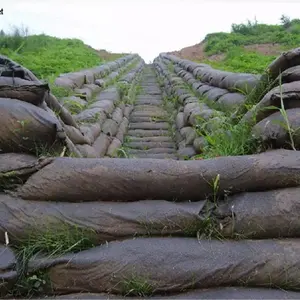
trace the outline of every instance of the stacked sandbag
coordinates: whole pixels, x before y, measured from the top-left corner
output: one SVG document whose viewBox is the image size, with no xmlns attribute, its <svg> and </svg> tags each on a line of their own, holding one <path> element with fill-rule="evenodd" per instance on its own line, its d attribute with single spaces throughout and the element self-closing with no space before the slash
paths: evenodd
<svg viewBox="0 0 300 300">
<path fill-rule="evenodd" d="M 159 57 L 175 65 L 175 72 L 187 82 L 199 96 L 213 102 L 216 102 L 225 108 L 230 108 L 236 106 L 245 102 L 245 94 L 249 94 L 259 83 L 261 76 L 252 74 L 242 73 L 235 73 L 213 69 L 213 68 L 206 64 L 200 64 L 184 59 L 180 59 L 175 56 L 162 53 Z"/>
<path fill-rule="evenodd" d="M 167 92 L 169 99 L 176 99 L 176 103 L 178 104 L 177 113 L 175 118 L 176 130 L 176 134 L 175 134 L 180 158 L 191 157 L 202 151 L 205 146 L 205 141 L 203 137 L 199 137 L 198 134 L 201 124 L 205 124 L 206 131 L 211 131 L 218 129 L 218 125 L 222 120 L 222 112 L 218 111 L 209 107 L 207 104 L 199 102 L 199 99 L 195 93 L 190 90 L 182 78 L 173 73 L 168 70 L 168 64 L 158 57 L 154 62 L 159 76 L 161 77 L 164 83 L 164 87 Z"/>
<path fill-rule="evenodd" d="M 48 236 L 55 244 L 55 235 L 65 237 L 65 242 L 79 243 L 83 237 L 93 245 L 78 252 L 69 251 L 59 255 L 52 250 L 51 255 L 44 253 L 30 256 L 26 275 L 30 278 L 42 273 L 46 283 L 41 293 L 48 295 L 74 294 L 65 297 L 77 299 L 83 293 L 102 293 L 101 297 L 128 295 L 157 295 L 178 298 L 182 298 L 188 295 L 205 299 L 216 297 L 223 290 L 223 300 L 255 295 L 262 286 L 280 289 L 298 289 L 299 215 L 299 176 L 300 152 L 288 150 L 278 150 L 272 152 L 249 156 L 225 157 L 199 161 L 175 161 L 171 160 L 54 158 L 42 161 L 28 155 L 14 154 L 14 165 L 0 163 L 0 178 L 15 179 L 15 185 L 10 186 L 10 192 L 0 194 L 0 242 L 5 243 L 5 236 L 9 237 L 10 245 L 16 247 L 36 242 Z M 281 295 L 279 290 L 260 289 L 263 296 Z M 211 186 L 217 176 L 220 180 L 217 191 Z M 296 298 L 297 292 L 286 292 Z M 193 290 L 186 294 L 183 290 Z M 22 180 L 16 180 L 21 174 Z M 3 160 L 8 161 L 9 155 Z"/>
<path fill-rule="evenodd" d="M 84 88 L 84 84 L 98 84 L 98 82 L 94 82 L 98 79 L 106 77 L 111 73 L 119 69 L 127 63 L 138 57 L 136 54 L 131 54 L 120 58 L 112 62 L 109 62 L 103 65 L 93 68 L 77 72 L 62 74 L 55 80 L 55 84 L 58 86 L 74 90 L 75 88 L 79 93 L 81 88 Z M 113 75 L 111 79 L 114 79 Z"/>
<path fill-rule="evenodd" d="M 134 95 L 134 91 L 137 79 L 144 66 L 143 60 L 139 59 L 131 69 L 119 79 L 115 85 L 106 88 L 99 92 L 90 102 L 73 98 L 73 100 L 84 108 L 73 117 L 80 125 L 81 133 L 82 131 L 87 139 L 75 142 L 77 148 L 83 157 L 87 157 L 91 158 L 108 156 L 109 157 L 117 156 L 118 149 L 122 146 L 124 135 L 127 131 L 129 114 L 132 109 L 132 105 L 126 101 L 125 96 L 129 101 Z M 127 95 L 122 94 L 118 84 L 123 84 L 124 82 L 129 86 Z M 127 69 L 128 65 L 124 65 Z"/>
<path fill-rule="evenodd" d="M 5 57 L 1 56 L 0 59 L 1 64 L 0 67 L 2 71 L 0 79 L 0 154 L 10 152 L 23 152 L 37 154 L 40 147 L 53 148 L 61 151 L 65 142 L 66 136 L 62 124 L 51 109 L 46 104 L 49 97 L 49 88 L 48 84 L 40 82 L 31 72 Z"/>
<path fill-rule="evenodd" d="M 272 89 L 250 110 L 242 118 L 241 122 L 245 122 L 254 126 L 252 132 L 254 136 L 261 140 L 262 143 L 273 148 L 285 148 L 300 149 L 300 143 L 299 119 L 300 109 L 300 78 L 299 74 L 300 60 L 300 55 L 299 48 L 284 53 L 275 60 L 268 68 L 270 73 L 278 84 Z"/>
</svg>

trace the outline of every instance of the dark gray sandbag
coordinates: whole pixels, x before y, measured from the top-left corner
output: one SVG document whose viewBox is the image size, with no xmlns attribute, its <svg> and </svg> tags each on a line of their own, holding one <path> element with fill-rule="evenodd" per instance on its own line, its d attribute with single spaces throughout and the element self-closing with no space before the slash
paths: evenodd
<svg viewBox="0 0 300 300">
<path fill-rule="evenodd" d="M 0 283 L 1 281 L 0 288 L 0 296 L 3 297 L 9 293 L 12 289 L 17 281 L 18 277 L 17 266 L 17 260 L 15 255 L 13 251 L 8 246 L 4 245 L 0 245 Z"/>
<path fill-rule="evenodd" d="M 32 175 L 23 186 L 19 188 L 17 194 L 24 199 L 52 201 L 68 201 L 79 202 L 83 200 L 88 201 L 111 201 L 118 200 L 123 201 L 147 199 L 161 199 L 170 200 L 177 199 L 181 201 L 189 200 L 197 201 L 215 193 L 210 186 L 219 173 L 220 177 L 220 185 L 218 194 L 222 196 L 225 190 L 234 193 L 246 191 L 259 191 L 300 185 L 298 170 L 300 163 L 300 151 L 277 150 L 271 152 L 254 155 L 223 157 L 198 161 L 189 161 L 181 162 L 132 159 L 92 159 L 58 158 L 38 172 Z"/>
<path fill-rule="evenodd" d="M 195 150 L 192 146 L 186 145 L 185 143 L 183 144 L 184 146 L 179 148 L 177 152 L 178 157 L 180 160 L 184 160 L 192 157 L 197 154 Z"/>
<path fill-rule="evenodd" d="M 259 75 L 243 73 L 231 73 L 231 74 L 225 77 L 221 82 L 219 86 L 221 88 L 227 89 L 227 90 L 235 92 L 239 92 L 241 91 L 249 93 L 255 86 L 259 83 L 260 77 Z"/>
<path fill-rule="evenodd" d="M 205 93 L 204 96 L 207 100 L 215 102 L 216 101 L 222 96 L 229 93 L 229 91 L 225 89 L 218 88 L 214 88 L 210 90 Z"/>
<path fill-rule="evenodd" d="M 131 159 L 91 159 L 57 158 L 50 164 L 31 176 L 23 186 L 19 188 L 17 194 L 24 199 L 52 201 L 66 201 L 79 202 L 83 200 L 88 201 L 112 201 L 116 200 L 125 201 L 147 199 L 160 199 L 171 200 L 176 199 L 180 201 L 190 200 L 195 201 L 214 194 L 211 184 L 219 173 L 220 179 L 219 191 L 220 197 L 226 190 L 235 193 L 246 191 L 259 191 L 300 185 L 299 170 L 300 162 L 300 151 L 281 150 L 254 155 L 213 158 L 205 160 L 177 162 L 171 161 Z"/>
<path fill-rule="evenodd" d="M 101 133 L 99 136 L 92 145 L 95 150 L 97 154 L 97 157 L 104 157 L 110 144 L 112 140 L 112 138 L 104 133 Z"/>
<path fill-rule="evenodd" d="M 103 124 L 107 117 L 105 112 L 103 108 L 97 107 L 94 108 L 86 109 L 75 116 L 74 117 L 75 120 L 81 122 L 87 122 Z"/>
<path fill-rule="evenodd" d="M 194 140 L 195 139 L 197 135 L 196 130 L 192 127 L 183 127 L 180 131 L 181 136 L 185 139 L 185 144 L 188 145 L 192 145 Z"/>
<path fill-rule="evenodd" d="M 90 107 L 90 109 L 96 108 L 100 108 L 104 110 L 106 113 L 107 114 L 111 114 L 114 110 L 114 105 L 112 101 L 108 100 L 100 100 L 102 101 L 97 101 L 93 103 Z"/>
<path fill-rule="evenodd" d="M 75 120 L 67 109 L 61 105 L 53 94 L 49 93 L 45 98 L 45 100 L 47 104 L 49 107 L 50 108 L 57 113 L 65 124 L 68 125 L 72 126 L 78 129 L 79 128 Z"/>
<path fill-rule="evenodd" d="M 292 109 L 286 109 L 286 116 L 283 116 L 281 112 L 279 111 L 262 120 L 253 127 L 252 132 L 253 135 L 261 140 L 265 143 L 271 144 L 275 148 L 282 148 L 287 146 L 291 146 L 291 142 L 293 142 L 293 146 L 300 149 L 300 108 L 296 108 Z M 292 135 L 292 141 L 290 140 Z M 287 115 L 287 120 L 285 119 Z"/>
<path fill-rule="evenodd" d="M 96 99 L 97 101 L 106 100 L 112 101 L 114 103 L 120 100 L 120 94 L 119 90 L 115 87 L 110 87 L 100 92 L 96 97 Z"/>
<path fill-rule="evenodd" d="M 206 93 L 210 90 L 214 89 L 215 87 L 208 85 L 202 85 L 202 86 L 198 88 L 197 93 L 198 94 L 201 96 L 205 95 L 205 93 Z"/>
<path fill-rule="evenodd" d="M 185 124 L 184 119 L 184 114 L 183 112 L 179 112 L 176 117 L 176 126 L 178 130 L 179 130 L 184 127 Z"/>
<path fill-rule="evenodd" d="M 129 126 L 130 129 L 136 129 L 153 130 L 165 130 L 169 129 L 169 123 L 165 122 L 161 122 L 157 123 L 153 122 L 144 122 L 142 123 L 130 123 Z"/>
<path fill-rule="evenodd" d="M 193 143 L 193 146 L 197 154 L 198 154 L 202 153 L 205 147 L 208 146 L 208 142 L 207 141 L 203 136 L 199 136 L 201 137 L 196 137 Z"/>
<path fill-rule="evenodd" d="M 116 122 L 119 126 L 122 121 L 123 119 L 123 112 L 121 108 L 120 107 L 116 107 L 112 114 L 112 120 Z"/>
<path fill-rule="evenodd" d="M 44 166 L 53 160 L 49 158 L 43 159 L 35 157 L 35 156 L 23 153 L 4 153 L 0 155 L 0 189 L 1 191 L 15 188 L 18 184 L 23 184 L 32 174 L 36 172 Z"/>
<path fill-rule="evenodd" d="M 99 123 L 89 124 L 88 123 L 80 126 L 80 131 L 88 138 L 91 143 L 91 145 L 100 134 L 101 132 L 101 126 Z"/>
<path fill-rule="evenodd" d="M 76 89 L 76 83 L 71 79 L 65 76 L 61 76 L 61 77 L 56 78 L 54 84 L 55 82 L 55 85 L 63 88 L 73 90 L 75 87 Z"/>
<path fill-rule="evenodd" d="M 120 125 L 118 131 L 116 135 L 116 139 L 117 137 L 123 144 L 124 136 L 127 132 L 129 123 L 128 119 L 125 117 L 124 116 L 123 120 Z"/>
<path fill-rule="evenodd" d="M 118 125 L 115 121 L 111 119 L 108 119 L 103 123 L 102 128 L 102 132 L 111 137 L 113 137 L 117 134 L 118 130 Z"/>
<path fill-rule="evenodd" d="M 128 119 L 134 107 L 131 105 L 126 105 L 125 109 L 124 110 L 124 116 Z"/>
<path fill-rule="evenodd" d="M 300 264 L 299 239 L 281 240 L 244 240 L 236 241 L 198 240 L 194 238 L 139 238 L 113 242 L 74 254 L 73 253 L 57 258 L 48 256 L 31 259 L 29 263 L 29 273 L 45 268 L 45 272 L 52 286 L 54 294 L 67 293 L 74 293 L 84 291 L 95 293 L 104 292 L 119 294 L 124 293 L 124 283 L 139 278 L 149 285 L 153 294 L 172 293 L 178 293 L 184 290 L 228 286 L 240 286 L 259 287 L 264 286 L 280 288 L 286 288 L 287 284 L 294 289 L 299 289 Z"/>
<path fill-rule="evenodd" d="M 125 295 L 123 296 L 106 293 L 81 293 L 69 294 L 61 296 L 57 296 L 53 299 L 97 299 L 101 300 L 118 299 L 134 299 L 136 300 L 167 299 L 226 299 L 230 300 L 235 299 L 239 300 L 242 299 L 262 300 L 269 299 L 299 299 L 300 293 L 295 291 L 289 291 L 282 289 L 269 288 L 239 287 L 217 287 L 219 288 L 201 289 L 193 289 L 181 292 L 177 294 L 165 295 L 158 295 L 144 296 L 144 292 L 139 290 L 138 288 L 134 289 L 130 294 L 141 294 L 141 296 L 131 296 Z"/>
<path fill-rule="evenodd" d="M 171 136 L 155 136 L 151 137 L 130 137 L 130 142 L 173 142 L 173 140 Z"/>
<path fill-rule="evenodd" d="M 37 147 L 43 145 L 43 147 L 49 147 L 53 146 L 55 142 L 63 142 L 65 135 L 59 120 L 42 109 L 29 103 L 15 99 L 0 98 L 0 148 L 2 152 L 17 152 L 36 153 Z"/>
<path fill-rule="evenodd" d="M 48 84 L 34 81 L 25 80 L 20 78 L 16 78 L 4 77 L 0 76 L 0 98 L 9 98 L 16 99 L 30 103 L 37 106 L 41 105 L 50 89 Z"/>
<path fill-rule="evenodd" d="M 296 48 L 289 51 L 285 52 L 284 52 L 279 56 L 269 65 L 267 70 L 274 79 L 282 72 L 289 68 L 296 66 L 300 64 L 300 48 Z"/>
<path fill-rule="evenodd" d="M 245 193 L 229 196 L 225 203 L 220 202 L 211 212 L 210 217 L 211 223 L 215 225 L 216 232 L 224 237 L 248 239 L 257 239 L 268 238 L 268 239 L 284 237 L 300 237 L 300 222 L 299 218 L 300 208 L 300 187 L 290 188 L 259 192 Z M 204 206 L 200 215 L 205 219 L 208 209 Z"/>
<path fill-rule="evenodd" d="M 74 96 L 70 96 L 68 97 L 64 97 L 59 99 L 59 102 L 67 109 L 73 113 L 76 112 L 78 113 L 86 106 L 87 102 L 79 97 Z"/>
<path fill-rule="evenodd" d="M 119 154 L 118 151 L 121 147 L 122 146 L 122 142 L 117 138 L 113 138 L 113 139 L 107 150 L 107 151 L 106 155 L 110 157 L 118 157 Z"/>
<path fill-rule="evenodd" d="M 76 147 L 78 151 L 79 151 L 83 158 L 96 158 L 100 156 L 98 154 L 94 147 L 90 146 L 89 144 L 85 144 L 81 145 L 77 144 Z"/>
<path fill-rule="evenodd" d="M 171 133 L 167 130 L 150 130 L 138 129 L 134 129 L 132 130 L 128 130 L 127 134 L 129 135 L 127 136 L 144 137 L 162 136 L 169 136 L 170 134 Z"/>
<path fill-rule="evenodd" d="M 198 230 L 201 230 L 203 222 L 198 213 L 203 207 L 205 201 L 201 201 L 192 203 L 174 203 L 162 200 L 155 200 L 137 201 L 128 203 L 106 202 L 92 202 L 73 204 L 75 203 L 60 203 L 40 201 L 32 201 L 15 198 L 5 194 L 0 194 L 0 241 L 5 242 L 4 235 L 7 231 L 12 245 L 18 245 L 29 240 L 34 240 L 53 232 L 62 233 L 68 231 L 73 232 L 77 229 L 92 234 L 91 237 L 96 244 L 106 243 L 107 241 L 120 240 L 137 236 L 166 236 L 170 235 L 181 236 L 196 236 Z"/>
<path fill-rule="evenodd" d="M 284 83 L 289 83 L 295 81 L 300 81 L 300 66 L 298 65 L 287 69 L 283 72 L 277 77 L 277 81 L 280 82 L 280 76 L 281 78 L 281 82 Z"/>
<path fill-rule="evenodd" d="M 188 123 L 193 126 L 195 126 L 199 124 L 199 122 L 205 122 L 207 121 L 215 115 L 216 115 L 216 111 L 212 109 L 207 109 L 203 110 L 202 111 L 200 107 L 196 110 L 193 110 L 190 115 L 188 119 Z"/>
<path fill-rule="evenodd" d="M 297 81 L 289 83 L 283 84 L 274 88 L 265 95 L 256 106 L 255 106 L 244 115 L 241 122 L 251 122 L 256 123 L 264 119 L 278 110 L 275 108 L 281 108 L 281 95 L 284 105 L 284 109 L 296 108 L 300 108 L 300 81 Z M 276 107 L 272 109 L 267 108 L 271 106 Z"/>
<path fill-rule="evenodd" d="M 228 93 L 223 95 L 218 99 L 217 103 L 221 105 L 224 109 L 228 109 L 231 108 L 233 109 L 238 106 L 244 103 L 246 99 L 245 95 L 238 93 Z"/>
<path fill-rule="evenodd" d="M 129 141 L 131 142 L 126 143 L 126 146 L 130 148 L 136 149 L 145 150 L 153 148 L 174 148 L 175 146 L 173 142 L 146 142 L 142 141 L 134 142 Z"/>
<path fill-rule="evenodd" d="M 77 96 L 87 101 L 88 103 L 92 98 L 93 94 L 91 89 L 87 87 L 83 87 L 85 88 L 75 88 L 74 91 L 76 95 Z"/>
<path fill-rule="evenodd" d="M 13 76 L 19 77 L 26 80 L 35 81 L 39 81 L 37 77 L 31 71 L 14 61 L 3 55 L 0 55 L 0 65 L 2 65 L 1 71 L 4 71 L 2 76 L 15 77 Z"/>
<path fill-rule="evenodd" d="M 65 124 L 64 129 L 67 135 L 74 144 L 87 144 L 91 145 L 92 143 L 88 137 L 83 134 L 80 130 L 72 126 L 66 125 Z"/>
<path fill-rule="evenodd" d="M 176 151 L 176 149 L 172 148 L 165 148 L 161 147 L 159 148 L 150 148 L 146 150 L 143 149 L 143 150 L 137 148 L 135 149 L 128 149 L 127 152 L 128 154 L 132 155 L 149 154 L 147 155 L 154 154 L 174 154 Z"/>
</svg>

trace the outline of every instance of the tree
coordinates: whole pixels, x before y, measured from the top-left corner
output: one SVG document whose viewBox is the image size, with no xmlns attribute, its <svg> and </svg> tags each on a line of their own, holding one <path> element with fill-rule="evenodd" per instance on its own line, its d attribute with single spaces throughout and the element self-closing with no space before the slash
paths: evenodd
<svg viewBox="0 0 300 300">
<path fill-rule="evenodd" d="M 281 21 L 281 23 L 285 29 L 289 28 L 291 25 L 291 21 L 289 17 L 285 15 L 282 15 L 280 19 Z"/>
</svg>

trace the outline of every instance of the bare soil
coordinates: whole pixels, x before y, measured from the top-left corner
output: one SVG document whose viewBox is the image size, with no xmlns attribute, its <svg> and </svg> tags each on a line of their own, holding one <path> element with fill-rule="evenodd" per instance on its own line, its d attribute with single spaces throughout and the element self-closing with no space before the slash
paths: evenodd
<svg viewBox="0 0 300 300">
<path fill-rule="evenodd" d="M 209 56 L 207 56 L 204 50 L 205 46 L 205 41 L 200 43 L 192 46 L 186 47 L 180 50 L 176 51 L 169 52 L 169 54 L 172 54 L 177 56 L 183 59 L 188 59 L 194 61 L 200 61 L 204 59 L 208 59 L 214 61 L 221 61 L 225 58 L 225 54 L 217 54 Z M 257 52 L 267 56 L 272 55 L 279 55 L 282 51 L 281 46 L 280 44 L 272 43 L 267 43 L 265 44 L 256 44 L 244 46 L 244 48 L 248 50 Z"/>
</svg>

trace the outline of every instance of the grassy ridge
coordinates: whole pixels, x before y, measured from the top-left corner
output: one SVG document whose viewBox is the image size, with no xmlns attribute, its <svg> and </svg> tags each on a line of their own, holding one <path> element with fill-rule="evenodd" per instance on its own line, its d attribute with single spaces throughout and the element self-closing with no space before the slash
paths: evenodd
<svg viewBox="0 0 300 300">
<path fill-rule="evenodd" d="M 270 55 L 256 52 L 256 51 L 245 49 L 245 46 L 256 44 L 269 44 L 269 48 L 273 48 L 273 44 L 280 45 L 280 50 L 284 51 L 291 48 L 298 47 L 300 43 L 300 19 L 291 20 L 285 16 L 281 16 L 281 24 L 275 25 L 260 24 L 256 21 L 253 22 L 249 21 L 245 24 L 232 24 L 231 32 L 227 33 L 221 32 L 208 34 L 204 40 L 205 45 L 204 49 L 205 53 L 208 57 L 206 60 L 202 61 L 211 65 L 216 68 L 229 71 L 238 72 L 263 73 L 268 65 L 275 59 L 277 55 Z M 226 56 L 220 61 L 216 61 L 212 59 L 209 59 L 210 55 L 223 54 Z"/>
<path fill-rule="evenodd" d="M 44 34 L 36 35 L 28 35 L 27 30 L 23 29 L 15 28 L 13 32 L 9 33 L 4 33 L 2 29 L 0 32 L 0 53 L 7 56 L 17 62 L 31 70 L 38 78 L 43 79 L 51 80 L 59 75 L 59 74 L 77 71 L 86 68 L 90 68 L 101 64 L 107 61 L 117 59 L 125 54 L 110 53 L 104 50 L 98 51 L 85 44 L 80 39 L 63 39 L 50 36 Z"/>
</svg>

